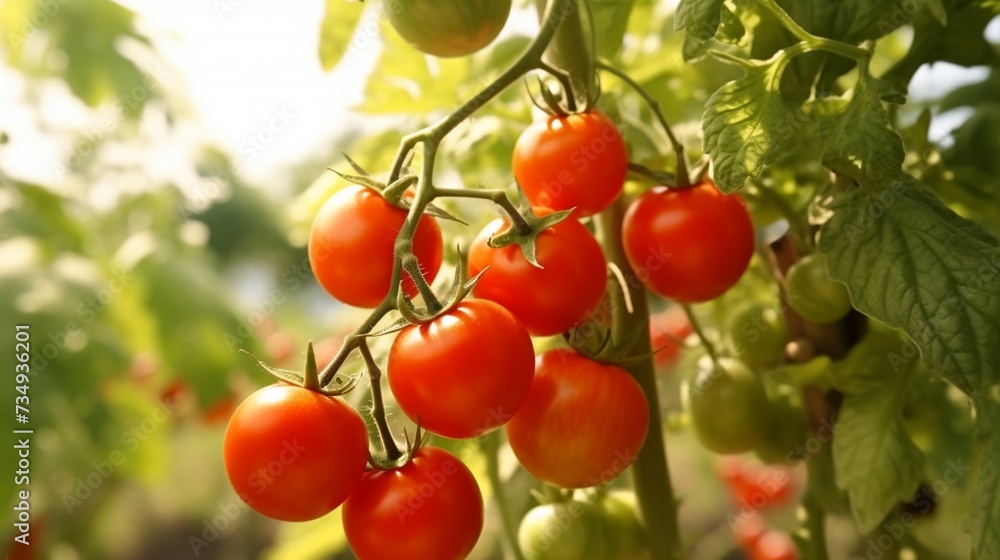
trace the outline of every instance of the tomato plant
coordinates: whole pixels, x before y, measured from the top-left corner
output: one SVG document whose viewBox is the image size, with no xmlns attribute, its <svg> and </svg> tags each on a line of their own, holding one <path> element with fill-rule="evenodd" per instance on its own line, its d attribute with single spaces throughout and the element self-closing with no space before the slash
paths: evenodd
<svg viewBox="0 0 1000 560">
<path fill-rule="evenodd" d="M 366 473 L 357 488 L 344 505 L 343 526 L 352 549 L 360 560 L 393 560 L 399 558 L 402 551 L 415 558 L 434 558 L 444 560 L 459 560 L 465 558 L 473 548 L 483 528 L 484 518 L 483 498 L 473 474 L 457 457 L 441 448 L 421 447 L 404 466 L 386 471 L 377 470 Z"/>
<path fill-rule="evenodd" d="M 647 286 L 658 294 L 676 301 L 686 303 L 707 301 L 723 294 L 737 282 L 746 270 L 754 250 L 754 231 L 746 205 L 738 195 L 724 195 L 708 180 L 687 189 L 655 188 L 640 195 L 630 205 L 624 219 L 622 233 L 625 252 L 632 267 Z"/>
<path fill-rule="evenodd" d="M 533 348 L 528 332 L 512 313 L 494 302 L 480 299 L 468 299 L 443 315 L 427 323 L 404 328 L 395 339 L 389 353 L 387 372 L 390 387 L 401 409 L 413 420 L 429 431 L 451 438 L 467 438 L 486 434 L 506 423 L 518 410 L 528 394 L 533 375 Z"/>
<path fill-rule="evenodd" d="M 514 313 L 531 334 L 539 336 L 559 334 L 584 321 L 592 310 L 600 303 L 607 284 L 606 263 L 601 248 L 590 232 L 580 222 L 570 219 L 558 223 L 543 231 L 537 238 L 535 256 L 539 267 L 529 263 L 517 245 L 494 249 L 488 246 L 488 240 L 510 226 L 497 219 L 484 228 L 473 242 L 469 256 L 469 272 L 473 277 L 489 266 L 489 270 L 474 287 L 475 296 L 497 302 Z"/>
<path fill-rule="evenodd" d="M 575 209 L 574 216 L 581 217 L 592 215 L 608 207 L 621 193 L 627 172 L 628 156 L 621 134 L 613 121 L 600 112 L 590 111 L 566 116 L 552 116 L 545 120 L 536 121 L 520 135 L 514 149 L 512 170 L 520 186 L 532 204 L 559 210 Z"/>
<path fill-rule="evenodd" d="M 397 32 L 413 47 L 425 53 L 441 57 L 457 57 L 469 55 L 481 49 L 494 40 L 506 23 L 511 9 L 511 0 L 390 0 L 386 2 L 388 19 Z"/>
<path fill-rule="evenodd" d="M 608 493 L 600 498 L 597 504 L 600 509 L 608 529 L 609 541 L 608 560 L 630 560 L 643 557 L 647 552 L 646 537 L 644 528 L 637 512 L 637 503 L 635 493 L 628 491 L 617 490 Z"/>
<path fill-rule="evenodd" d="M 677 361 L 683 349 L 683 342 L 693 333 L 693 329 L 684 312 L 678 306 L 650 316 L 650 323 L 651 348 L 656 352 L 654 360 L 657 367 L 668 367 Z"/>
<path fill-rule="evenodd" d="M 341 399 L 328 397 L 305 388 L 282 384 L 261 388 L 242 402 L 233 414 L 226 429 L 224 444 L 224 462 L 229 481 L 240 497 L 254 510 L 269 517 L 286 521 L 305 521 L 323 516 L 342 504 L 359 485 L 368 459 L 368 443 L 366 426 L 360 415 Z"/>
<path fill-rule="evenodd" d="M 821 254 L 813 253 L 802 258 L 789 268 L 787 276 L 787 286 L 789 303 L 795 311 L 808 320 L 822 324 L 834 322 L 844 317 L 852 308 L 849 294 L 843 283 L 831 279 L 828 274 L 826 260 Z"/>
<path fill-rule="evenodd" d="M 776 309 L 754 303 L 732 317 L 729 322 L 728 331 L 732 354 L 752 368 L 762 368 L 779 362 L 783 356 L 787 340 L 787 330 L 783 320 Z"/>
<path fill-rule="evenodd" d="M 506 426 L 506 432 L 515 455 L 528 472 L 540 480 L 566 488 L 581 488 L 609 482 L 631 464 L 642 445 L 649 427 L 649 409 L 642 389 L 630 375 L 619 367 L 594 361 L 572 351 L 552 350 L 538 356 L 535 363 L 535 375 L 527 398 L 521 408 Z"/>
<path fill-rule="evenodd" d="M 706 448 L 721 454 L 741 453 L 752 449 L 765 437 L 769 422 L 770 411 L 766 393 L 760 380 L 745 364 L 733 359 L 723 358 L 717 363 L 703 363 L 687 391 L 687 406 L 695 433 Z"/>
<path fill-rule="evenodd" d="M 334 297 L 347 304 L 362 307 L 376 307 L 389 293 L 392 276 L 394 247 L 397 235 L 406 217 L 406 211 L 392 206 L 375 190 L 359 186 L 350 186 L 338 192 L 325 203 L 313 223 L 309 236 L 309 261 L 318 282 Z M 423 216 L 417 226 L 413 241 L 413 251 L 427 280 L 432 282 L 441 265 L 443 249 L 441 232 L 433 217 Z M 403 289 L 412 298 L 417 292 L 416 284 L 407 275 L 403 280 Z"/>
</svg>

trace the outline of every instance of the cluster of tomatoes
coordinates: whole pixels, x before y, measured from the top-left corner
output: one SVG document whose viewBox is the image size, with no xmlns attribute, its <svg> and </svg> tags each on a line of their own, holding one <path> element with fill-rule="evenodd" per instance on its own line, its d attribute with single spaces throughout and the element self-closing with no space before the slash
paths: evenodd
<svg viewBox="0 0 1000 560">
<path fill-rule="evenodd" d="M 386 375 L 398 408 L 427 432 L 454 439 L 479 437 L 503 427 L 514 454 L 529 474 L 557 488 L 582 489 L 609 483 L 634 461 L 647 437 L 650 413 L 645 393 L 627 370 L 572 349 L 558 348 L 535 356 L 532 337 L 565 333 L 586 322 L 607 300 L 608 269 L 602 246 L 582 220 L 605 210 L 621 196 L 628 168 L 627 148 L 616 125 L 600 111 L 589 109 L 576 114 L 556 114 L 527 127 L 516 143 L 511 168 L 531 208 L 531 221 L 565 210 L 569 216 L 534 234 L 535 263 L 528 261 L 519 243 L 502 246 L 492 241 L 517 226 L 509 220 L 496 220 L 476 235 L 469 252 L 468 275 L 482 274 L 469 296 L 399 330 L 387 354 Z M 283 382 L 258 390 L 236 409 L 226 431 L 224 452 L 227 474 L 236 491 L 255 510 L 274 519 L 300 521 L 318 518 L 343 505 L 343 524 L 350 546 L 361 560 L 399 557 L 463 559 L 475 545 L 483 526 L 483 497 L 474 476 L 457 457 L 440 447 L 416 445 L 395 462 L 373 458 L 365 419 L 342 398 Z M 734 286 L 746 269 L 754 249 L 754 232 L 746 206 L 737 195 L 724 195 L 708 180 L 686 188 L 657 187 L 638 196 L 627 209 L 620 234 L 634 276 L 660 295 L 682 303 L 708 301 Z M 421 215 L 410 236 L 402 236 L 408 213 L 368 185 L 340 189 L 319 210 L 309 237 L 309 257 L 316 280 L 341 303 L 364 308 L 384 307 L 395 277 L 407 299 L 415 297 L 435 279 L 443 260 L 443 235 L 433 215 Z M 587 500 L 559 500 L 535 508 L 521 523 L 520 544 L 529 558 L 631 558 L 642 548 L 641 527 L 631 498 L 612 493 Z M 506 18 L 511 2 L 446 2 L 448 10 L 428 1 L 388 3 L 389 19 L 403 37 L 422 50 L 442 57 L 468 54 L 493 40 Z M 734 362 L 724 369 L 730 381 L 710 385 L 745 384 L 751 373 Z M 457 31 L 427 36 L 425 23 L 430 18 Z M 691 405 L 728 413 L 708 397 L 696 397 Z M 731 453 L 734 445 L 721 439 L 708 447 Z M 603 533 L 609 536 L 598 545 L 586 544 Z M 553 521 L 561 536 L 552 538 Z"/>
</svg>

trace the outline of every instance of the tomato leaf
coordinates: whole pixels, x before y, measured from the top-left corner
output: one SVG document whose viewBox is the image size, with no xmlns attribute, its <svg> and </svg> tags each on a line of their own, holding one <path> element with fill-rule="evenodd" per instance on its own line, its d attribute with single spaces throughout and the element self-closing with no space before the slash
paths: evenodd
<svg viewBox="0 0 1000 560">
<path fill-rule="evenodd" d="M 868 334 L 849 351 L 848 355 L 834 363 L 833 387 L 847 394 L 860 394 L 876 390 L 885 385 L 887 379 L 894 375 L 907 374 L 914 370 L 918 362 L 918 355 L 915 348 L 893 331 L 874 321 Z"/>
<path fill-rule="evenodd" d="M 1000 284 L 1000 243 L 981 226 L 957 215 L 930 191 L 911 176 L 905 175 L 876 196 L 867 196 L 862 190 L 853 190 L 836 198 L 830 206 L 834 214 L 821 228 L 819 249 L 828 256 L 830 276 L 847 284 L 854 306 L 860 311 L 906 333 L 917 345 L 930 368 L 981 404 L 985 401 L 1000 372 Z M 977 415 L 984 426 L 994 421 L 987 416 Z"/>
<path fill-rule="evenodd" d="M 674 29 L 678 31 L 685 30 L 687 34 L 697 39 L 704 41 L 714 37 L 719 27 L 721 19 L 721 11 L 725 0 L 681 0 L 677 8 L 674 21 Z"/>
<path fill-rule="evenodd" d="M 334 68 L 351 48 L 350 42 L 364 11 L 365 5 L 360 2 L 348 2 L 344 0 L 326 0 L 324 17 L 319 30 L 319 57 L 324 70 L 328 71 Z"/>
<path fill-rule="evenodd" d="M 923 454 L 906 433 L 902 421 L 902 396 L 910 375 L 897 375 L 893 383 L 877 390 L 846 397 L 839 412 L 833 446 L 833 452 L 837 486 L 848 492 L 852 513 L 861 533 L 866 534 L 874 530 L 898 503 L 910 499 L 922 480 L 924 461 Z"/>
<path fill-rule="evenodd" d="M 788 59 L 780 52 L 767 63 L 745 63 L 746 75 L 742 78 L 726 83 L 711 96 L 706 105 L 702 123 L 705 150 L 710 156 L 713 163 L 715 180 L 722 191 L 728 194 L 741 189 L 747 178 L 759 176 L 764 167 L 774 163 L 780 155 L 793 147 L 792 136 L 805 117 L 790 104 L 783 99 L 779 91 L 780 80 Z"/>
<path fill-rule="evenodd" d="M 746 29 L 739 17 L 731 10 L 723 4 L 722 8 L 719 28 L 716 34 L 718 40 L 730 44 L 737 44 L 746 35 Z"/>
<path fill-rule="evenodd" d="M 848 175 L 867 189 L 876 190 L 884 188 L 899 177 L 905 154 L 901 138 L 892 130 L 888 114 L 882 104 L 883 95 L 888 94 L 887 85 L 873 78 L 862 78 L 859 82 L 852 98 L 844 111 L 837 115 L 820 119 L 820 130 L 825 143 L 823 165 L 834 171 Z"/>
<path fill-rule="evenodd" d="M 986 443 L 980 462 L 978 480 L 978 486 L 972 512 L 970 533 L 973 539 L 973 560 L 983 560 L 1000 557 L 1000 467 L 1000 430 L 994 432 Z M 994 404 L 990 413 L 995 416 L 1000 412 Z"/>
</svg>

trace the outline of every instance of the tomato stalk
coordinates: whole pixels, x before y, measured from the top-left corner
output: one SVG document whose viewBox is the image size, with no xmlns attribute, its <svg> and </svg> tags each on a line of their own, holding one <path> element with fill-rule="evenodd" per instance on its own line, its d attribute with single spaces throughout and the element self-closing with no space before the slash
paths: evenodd
<svg viewBox="0 0 1000 560">
<path fill-rule="evenodd" d="M 705 333 L 701 326 L 690 304 L 684 304 L 682 307 L 693 329 L 706 351 L 713 364 L 718 364 L 719 360 L 717 352 L 714 346 Z"/>
<path fill-rule="evenodd" d="M 824 50 L 848 58 L 859 60 L 867 59 L 871 54 L 866 50 L 837 40 L 819 37 L 810 33 L 803 28 L 783 9 L 779 6 L 775 0 L 758 0 L 759 4 L 766 9 L 780 21 L 785 28 L 797 38 L 806 43 L 811 47 L 818 50 Z"/>
<path fill-rule="evenodd" d="M 567 15 L 575 10 L 576 0 L 553 0 L 546 10 L 538 34 L 514 64 L 451 115 L 432 125 L 404 137 L 397 152 L 387 181 L 391 185 L 399 179 L 408 156 L 418 144 L 423 144 L 424 153 L 414 199 L 398 235 L 389 293 L 384 300 L 354 332 L 346 337 L 337 353 L 320 374 L 320 384 L 325 386 L 332 380 L 351 352 L 359 347 L 361 336 L 370 332 L 395 307 L 405 266 L 423 296 L 428 309 L 433 312 L 437 299 L 428 297 L 432 292 L 420 273 L 419 268 L 403 262 L 412 254 L 412 241 L 418 223 L 429 203 L 444 190 L 433 187 L 433 170 L 438 146 L 447 134 L 502 91 L 532 70 L 543 68 L 542 56 L 554 37 L 556 30 Z M 471 198 L 484 198 L 471 189 L 465 196 Z M 507 204 L 500 203 L 506 210 L 513 207 L 508 199 Z M 448 191 L 447 196 L 459 196 L 456 192 Z"/>
<path fill-rule="evenodd" d="M 393 437 L 387 421 L 381 387 L 381 382 L 382 373 L 380 368 L 371 353 L 366 339 L 362 338 L 359 345 L 359 350 L 365 362 L 370 382 L 370 387 L 372 402 L 372 416 L 377 428 L 382 449 L 386 452 L 386 457 L 390 463 L 398 460 L 402 455 Z"/>
<path fill-rule="evenodd" d="M 649 424 L 651 429 L 632 466 L 634 488 L 647 529 L 649 547 L 654 560 L 683 558 L 678 520 L 678 503 L 672 488 L 662 430 L 662 422 L 649 335 L 635 337 L 622 367 L 637 380 L 646 397 L 650 412 Z M 610 207 L 596 216 L 597 236 L 608 260 L 625 272 L 626 281 L 619 290 L 611 289 L 613 317 L 612 336 L 615 341 L 627 340 L 630 333 L 648 329 L 649 314 L 645 288 L 631 267 L 625 255 L 621 237 L 621 230 L 625 207 L 625 200 L 621 198 Z M 629 298 L 634 304 L 631 313 L 625 304 Z"/>
<path fill-rule="evenodd" d="M 691 185 L 684 148 L 677 138 L 662 111 L 660 103 L 639 84 L 626 73 L 604 62 L 598 61 L 597 68 L 612 74 L 627 84 L 644 99 L 654 114 L 667 135 L 676 157 L 676 183 L 678 188 L 685 188 Z"/>
<path fill-rule="evenodd" d="M 518 541 L 518 527 L 505 492 L 504 486 L 499 469 L 499 453 L 501 442 L 500 431 L 495 431 L 481 438 L 481 444 L 487 463 L 487 473 L 494 501 L 499 509 L 504 536 L 508 546 L 515 560 L 525 560 Z"/>
</svg>

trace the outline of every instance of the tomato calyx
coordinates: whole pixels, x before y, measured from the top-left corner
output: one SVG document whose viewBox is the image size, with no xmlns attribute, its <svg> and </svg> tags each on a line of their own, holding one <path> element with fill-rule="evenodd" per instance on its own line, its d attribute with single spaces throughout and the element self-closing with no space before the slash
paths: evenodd
<svg viewBox="0 0 1000 560">
<path fill-rule="evenodd" d="M 520 196 L 518 212 L 524 222 L 520 224 L 516 223 L 500 233 L 491 237 L 487 242 L 488 246 L 494 249 L 498 249 L 516 244 L 520 247 L 526 260 L 535 267 L 544 268 L 537 262 L 536 247 L 537 237 L 548 228 L 561 222 L 571 216 L 573 209 L 547 213 L 540 216 L 536 214 L 524 198 Z"/>
<path fill-rule="evenodd" d="M 427 323 L 451 311 L 463 301 L 472 291 L 479 279 L 489 268 L 483 270 L 473 278 L 469 279 L 467 273 L 467 255 L 457 246 L 458 261 L 451 286 L 448 293 L 440 301 L 437 309 L 416 307 L 403 290 L 399 290 L 397 297 L 396 308 L 403 317 L 386 328 L 366 336 L 374 336 L 396 332 L 409 325 Z"/>
<path fill-rule="evenodd" d="M 404 210 L 408 210 L 412 207 L 413 199 L 413 188 L 418 185 L 419 180 L 416 174 L 408 173 L 403 175 L 394 181 L 388 184 L 375 178 L 343 151 L 342 154 L 354 170 L 356 174 L 348 174 L 342 173 L 332 168 L 327 169 L 348 182 L 371 189 L 380 193 L 385 200 L 391 205 Z M 464 221 L 439 207 L 432 204 L 427 204 L 424 209 L 424 214 L 437 218 L 453 221 L 465 225 L 469 225 Z"/>
<path fill-rule="evenodd" d="M 352 375 L 345 381 L 338 383 L 336 377 L 327 386 L 321 386 L 319 379 L 319 374 L 312 342 L 307 343 L 306 361 L 302 372 L 274 367 L 266 364 L 244 349 L 239 350 L 248 356 L 262 369 L 282 382 L 317 392 L 330 397 L 341 396 L 353 390 L 360 382 L 361 374 Z"/>
</svg>

